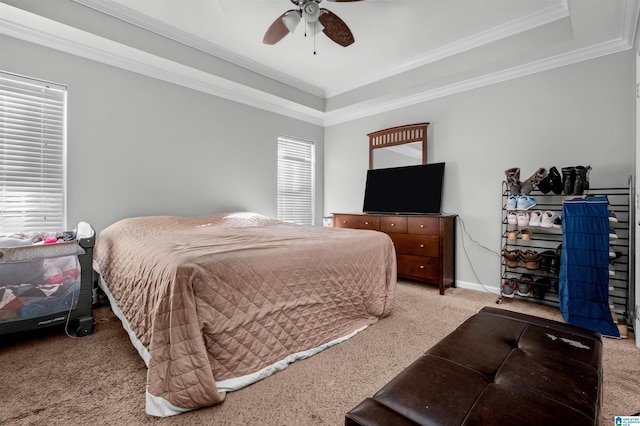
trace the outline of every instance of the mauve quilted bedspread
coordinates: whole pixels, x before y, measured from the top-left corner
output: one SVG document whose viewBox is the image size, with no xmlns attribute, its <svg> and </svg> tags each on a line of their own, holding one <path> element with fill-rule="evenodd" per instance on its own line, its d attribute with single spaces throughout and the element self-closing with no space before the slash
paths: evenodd
<svg viewBox="0 0 640 426">
<path fill-rule="evenodd" d="M 94 249 L 94 259 L 110 294 L 135 336 L 149 353 L 147 383 L 147 412 L 156 415 L 168 415 L 221 402 L 226 395 L 215 383 L 254 375 L 298 353 L 320 347 L 372 324 L 390 313 L 394 303 L 396 279 L 396 264 L 393 243 L 387 235 L 374 231 L 300 226 L 277 221 L 254 213 L 226 213 L 203 218 L 159 216 L 124 219 L 102 230 Z M 169 411 L 149 409 L 149 397 L 167 403 Z"/>
</svg>

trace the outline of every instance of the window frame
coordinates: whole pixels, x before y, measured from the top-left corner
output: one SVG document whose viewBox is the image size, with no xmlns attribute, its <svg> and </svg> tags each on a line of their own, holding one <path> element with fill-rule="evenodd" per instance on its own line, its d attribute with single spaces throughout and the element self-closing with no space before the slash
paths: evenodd
<svg viewBox="0 0 640 426">
<path fill-rule="evenodd" d="M 65 231 L 67 226 L 67 86 L 0 70 L 0 234 L 5 234 L 46 231 Z M 16 201 L 20 196 L 22 200 Z"/>
<path fill-rule="evenodd" d="M 277 141 L 277 220 L 311 226 L 315 225 L 315 181 L 316 167 L 315 163 L 316 153 L 316 145 L 314 141 L 294 137 L 279 135 Z M 300 202 L 304 197 L 308 197 L 308 203 L 304 207 L 307 212 L 291 211 L 291 206 Z M 293 182 L 289 180 L 295 178 L 294 174 L 304 172 L 304 181 Z M 284 187 L 285 183 L 281 179 L 289 179 L 288 184 L 299 189 L 294 191 Z M 285 165 L 283 155 L 291 156 L 289 163 Z M 303 162 L 302 167 L 295 167 L 294 161 Z M 303 158 L 302 153 L 307 153 L 308 157 Z M 303 215 L 307 216 L 305 220 L 301 220 Z M 289 169 L 287 174 L 285 167 Z"/>
</svg>

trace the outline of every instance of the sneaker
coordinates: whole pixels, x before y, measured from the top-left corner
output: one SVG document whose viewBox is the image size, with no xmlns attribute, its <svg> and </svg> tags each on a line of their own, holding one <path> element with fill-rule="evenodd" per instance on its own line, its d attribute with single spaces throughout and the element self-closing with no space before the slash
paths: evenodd
<svg viewBox="0 0 640 426">
<path fill-rule="evenodd" d="M 529 274 L 523 274 L 517 282 L 516 291 L 517 295 L 526 297 L 531 296 L 533 279 Z"/>
<path fill-rule="evenodd" d="M 529 219 L 530 217 L 528 212 L 523 211 L 519 211 L 517 214 L 517 225 L 522 227 L 530 225 L 529 224 Z"/>
<path fill-rule="evenodd" d="M 533 196 L 521 194 L 517 198 L 516 209 L 519 210 L 527 210 L 536 205 L 536 202 Z"/>
<path fill-rule="evenodd" d="M 501 293 L 503 297 L 512 298 L 514 298 L 516 290 L 516 280 L 512 278 L 508 279 L 507 279 L 503 282 L 502 287 Z"/>
<path fill-rule="evenodd" d="M 614 211 L 610 210 L 608 216 L 610 224 L 611 223 L 617 223 L 618 221 Z"/>
<path fill-rule="evenodd" d="M 545 211 L 542 216 L 541 222 L 540 226 L 546 228 L 550 228 L 553 226 L 553 222 L 555 217 L 555 214 L 551 211 Z"/>
<path fill-rule="evenodd" d="M 517 208 L 517 204 L 518 196 L 516 195 L 510 195 L 507 200 L 505 207 L 508 210 L 516 210 Z"/>
<path fill-rule="evenodd" d="M 529 222 L 529 226 L 540 226 L 541 223 L 542 213 L 540 210 L 535 210 L 537 211 L 532 212 L 530 216 Z"/>
<path fill-rule="evenodd" d="M 614 229 L 610 229 L 609 232 L 609 236 L 610 240 L 617 240 L 618 238 L 618 237 Z"/>
<path fill-rule="evenodd" d="M 507 220 L 508 224 L 515 225 L 517 225 L 518 224 L 517 219 L 517 213 L 514 211 L 509 211 L 507 215 Z"/>
<path fill-rule="evenodd" d="M 525 250 L 520 253 L 520 257 L 524 262 L 526 269 L 535 270 L 539 268 L 539 263 L 541 256 L 537 251 L 529 250 Z"/>
<path fill-rule="evenodd" d="M 552 227 L 555 228 L 562 228 L 562 221 L 560 216 L 555 216 L 557 217 L 553 220 L 553 224 Z"/>
<path fill-rule="evenodd" d="M 518 267 L 518 263 L 520 258 L 520 250 L 510 250 L 504 249 L 503 252 L 503 256 L 506 260 L 506 266 L 510 268 L 514 268 Z"/>
</svg>

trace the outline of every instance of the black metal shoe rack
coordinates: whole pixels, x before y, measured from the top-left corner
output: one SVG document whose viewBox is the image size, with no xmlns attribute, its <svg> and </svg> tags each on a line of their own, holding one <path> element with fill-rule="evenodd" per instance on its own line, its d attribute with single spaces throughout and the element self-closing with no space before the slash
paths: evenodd
<svg viewBox="0 0 640 426">
<path fill-rule="evenodd" d="M 591 188 L 581 195 L 570 195 L 550 193 L 544 194 L 538 191 L 533 191 L 529 194 L 534 197 L 537 204 L 528 210 L 529 214 L 537 209 L 543 212 L 548 210 L 561 217 L 563 201 L 588 195 L 607 195 L 610 204 L 609 209 L 614 212 L 618 222 L 611 224 L 618 238 L 610 241 L 610 252 L 619 257 L 610 258 L 609 293 L 609 305 L 618 318 L 624 319 L 631 329 L 635 316 L 633 287 L 634 277 L 633 265 L 634 254 L 632 250 L 634 216 L 634 193 L 632 177 L 629 177 L 628 187 Z M 535 226 L 527 226 L 521 227 L 508 224 L 506 204 L 510 194 L 507 182 L 502 182 L 502 250 L 533 250 L 540 253 L 547 250 L 555 250 L 562 242 L 562 228 L 546 228 Z M 557 289 L 558 273 L 526 268 L 523 261 L 518 262 L 517 268 L 506 267 L 506 258 L 502 255 L 500 289 L 505 280 L 511 278 L 519 279 L 524 274 L 528 274 L 535 280 L 546 276 L 554 285 L 546 291 L 544 298 L 537 298 L 532 295 L 526 297 L 515 295 L 515 298 L 553 306 L 559 306 Z M 524 240 L 520 232 L 515 240 L 509 240 L 509 230 L 519 230 L 526 229 L 531 230 L 530 240 Z M 506 299 L 501 296 L 497 303 L 502 303 Z"/>
</svg>

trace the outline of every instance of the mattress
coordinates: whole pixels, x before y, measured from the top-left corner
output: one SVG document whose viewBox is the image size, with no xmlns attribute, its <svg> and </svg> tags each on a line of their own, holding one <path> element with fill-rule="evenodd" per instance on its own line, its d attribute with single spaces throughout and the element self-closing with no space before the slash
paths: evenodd
<svg viewBox="0 0 640 426">
<path fill-rule="evenodd" d="M 226 394 L 268 376 L 294 362 L 347 339 L 391 313 L 395 299 L 396 263 L 393 243 L 386 234 L 374 231 L 302 226 L 278 221 L 253 213 L 225 213 L 201 218 L 162 216 L 129 218 L 117 222 L 102 231 L 94 248 L 94 264 L 101 277 L 101 285 L 147 366 L 146 412 L 151 415 L 166 416 L 222 402 Z"/>
</svg>

